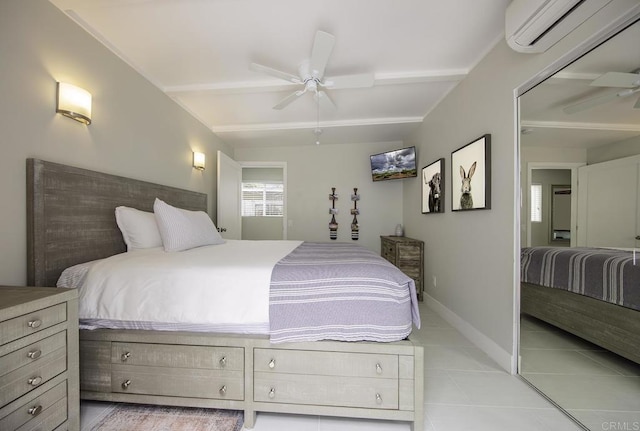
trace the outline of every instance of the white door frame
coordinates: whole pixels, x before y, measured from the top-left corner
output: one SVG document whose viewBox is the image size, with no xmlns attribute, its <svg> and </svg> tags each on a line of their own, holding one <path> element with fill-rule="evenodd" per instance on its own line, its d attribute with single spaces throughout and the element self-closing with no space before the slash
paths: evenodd
<svg viewBox="0 0 640 431">
<path fill-rule="evenodd" d="M 288 225 L 287 210 L 287 188 L 288 190 L 287 181 L 287 162 L 254 161 L 239 161 L 241 168 L 281 168 L 283 171 L 283 207 L 282 234 L 283 240 L 288 240 L 288 233 L 287 229 Z"/>
</svg>

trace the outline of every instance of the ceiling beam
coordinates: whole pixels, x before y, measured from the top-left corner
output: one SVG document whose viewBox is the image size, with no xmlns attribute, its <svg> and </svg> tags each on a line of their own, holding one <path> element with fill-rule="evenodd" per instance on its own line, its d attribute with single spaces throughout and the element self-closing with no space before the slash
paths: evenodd
<svg viewBox="0 0 640 431">
<path fill-rule="evenodd" d="M 529 121 L 523 120 L 521 123 L 521 128 L 542 128 L 565 129 L 596 130 L 640 132 L 640 124 L 630 124 L 608 123 L 598 123 L 576 122 L 564 122 L 542 121 Z"/>
<path fill-rule="evenodd" d="M 212 126 L 211 129 L 214 133 L 245 132 L 254 131 L 285 130 L 314 128 L 318 125 L 314 120 L 307 122 L 272 123 L 250 124 L 245 124 L 218 126 Z M 348 127 L 367 126 L 418 123 L 423 121 L 423 117 L 394 117 L 392 118 L 378 118 L 334 121 L 324 121 L 319 124 L 321 128 Z"/>
<path fill-rule="evenodd" d="M 191 84 L 187 85 L 167 86 L 162 89 L 167 95 L 177 95 L 187 93 L 204 91 L 220 95 L 227 94 L 259 93 L 268 92 L 277 92 L 289 90 L 299 85 L 281 80 L 275 79 L 271 80 L 253 81 L 234 81 L 215 83 Z M 374 74 L 374 86 L 391 85 L 399 85 L 421 83 L 446 82 L 458 82 L 464 79 L 468 75 L 468 70 L 464 69 L 454 69 L 450 70 L 378 73 Z"/>
</svg>

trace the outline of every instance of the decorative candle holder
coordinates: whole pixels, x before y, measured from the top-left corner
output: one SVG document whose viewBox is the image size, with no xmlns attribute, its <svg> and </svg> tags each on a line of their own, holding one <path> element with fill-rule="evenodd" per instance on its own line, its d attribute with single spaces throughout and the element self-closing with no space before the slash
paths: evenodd
<svg viewBox="0 0 640 431">
<path fill-rule="evenodd" d="M 359 226 L 358 222 L 357 217 L 360 213 L 356 203 L 360 200 L 360 196 L 357 192 L 358 188 L 353 188 L 354 192 L 351 196 L 351 199 L 354 203 L 354 207 L 351 211 L 351 214 L 354 216 L 351 225 L 351 236 L 352 240 L 359 240 Z"/>
<path fill-rule="evenodd" d="M 332 206 L 329 211 L 332 216 L 329 225 L 330 240 L 336 240 L 337 236 L 338 224 L 335 218 L 335 214 L 339 211 L 335 207 L 335 202 L 338 198 L 338 196 L 335 192 L 335 187 L 331 187 L 332 192 L 329 196 L 329 198 L 332 202 Z"/>
</svg>

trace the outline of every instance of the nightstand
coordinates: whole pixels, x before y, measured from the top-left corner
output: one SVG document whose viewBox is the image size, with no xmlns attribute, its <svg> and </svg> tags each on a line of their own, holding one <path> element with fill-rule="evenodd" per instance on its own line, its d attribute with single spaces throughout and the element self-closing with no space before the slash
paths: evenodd
<svg viewBox="0 0 640 431">
<path fill-rule="evenodd" d="M 0 430 L 37 429 L 43 431 L 79 430 L 79 389 L 77 293 L 76 289 L 22 287 L 0 287 Z"/>
<path fill-rule="evenodd" d="M 423 253 L 424 243 L 423 241 L 402 236 L 381 236 L 381 255 L 390 262 L 415 281 L 417 295 L 419 301 L 423 301 L 423 272 L 424 262 Z"/>
</svg>

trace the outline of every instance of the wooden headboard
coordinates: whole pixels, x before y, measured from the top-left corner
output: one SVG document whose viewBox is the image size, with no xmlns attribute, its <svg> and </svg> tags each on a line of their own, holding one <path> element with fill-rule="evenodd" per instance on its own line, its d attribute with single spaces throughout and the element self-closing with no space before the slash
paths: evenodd
<svg viewBox="0 0 640 431">
<path fill-rule="evenodd" d="M 64 269 L 70 266 L 124 252 L 126 248 L 115 219 L 115 207 L 127 206 L 146 211 L 152 211 L 154 201 L 157 197 L 172 205 L 185 209 L 207 211 L 207 194 L 200 193 L 93 171 L 35 159 L 27 159 L 27 278 L 29 286 L 55 286 L 57 280 Z"/>
</svg>

